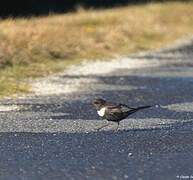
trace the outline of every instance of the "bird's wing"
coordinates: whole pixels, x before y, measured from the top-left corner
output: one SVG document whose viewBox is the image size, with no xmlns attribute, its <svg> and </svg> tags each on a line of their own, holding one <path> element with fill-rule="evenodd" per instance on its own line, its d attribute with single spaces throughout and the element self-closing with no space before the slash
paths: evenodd
<svg viewBox="0 0 193 180">
<path fill-rule="evenodd" d="M 128 111 L 128 109 L 129 108 L 118 105 L 110 105 L 106 107 L 108 108 L 107 109 L 105 118 L 108 120 L 108 119 L 112 121 L 117 121 L 123 119 L 125 117 L 125 113 L 129 112 Z"/>
<path fill-rule="evenodd" d="M 107 110 L 108 108 L 109 112 L 114 113 L 120 113 L 127 112 L 135 109 L 133 108 L 132 108 L 124 104 L 110 104 L 107 106 Z"/>
<path fill-rule="evenodd" d="M 120 106 L 118 105 L 109 105 L 108 107 L 107 105 L 107 110 L 108 108 L 109 112 L 116 113 L 121 113 L 122 112 Z"/>
<path fill-rule="evenodd" d="M 132 108 L 124 104 L 119 104 L 119 108 L 121 109 L 121 112 L 128 112 L 134 110 L 134 108 Z"/>
<path fill-rule="evenodd" d="M 129 115 L 134 113 L 141 109 L 149 108 L 151 106 L 144 106 L 136 108 L 132 108 L 126 105 L 122 104 L 108 104 L 106 107 L 107 110 L 106 111 L 105 117 L 107 120 L 114 121 L 119 121 L 125 118 Z"/>
<path fill-rule="evenodd" d="M 109 105 L 105 108 L 107 109 L 106 112 L 106 118 L 109 119 L 114 120 L 118 119 L 121 113 L 122 113 L 120 108 L 118 107 L 120 106 L 114 105 Z"/>
</svg>

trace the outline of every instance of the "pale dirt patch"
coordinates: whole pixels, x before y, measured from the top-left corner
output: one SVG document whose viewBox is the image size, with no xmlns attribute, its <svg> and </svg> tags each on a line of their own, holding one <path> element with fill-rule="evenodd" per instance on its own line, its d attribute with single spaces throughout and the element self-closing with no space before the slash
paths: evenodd
<svg viewBox="0 0 193 180">
<path fill-rule="evenodd" d="M 172 104 L 164 107 L 167 108 L 169 108 L 167 109 L 179 112 L 193 112 L 193 102 L 185 102 L 187 103 L 182 103 Z"/>
<path fill-rule="evenodd" d="M 20 108 L 18 106 L 14 105 L 0 105 L 0 112 L 5 112 L 19 110 Z"/>
<path fill-rule="evenodd" d="M 171 50 L 192 44 L 193 37 L 188 37 L 178 40 L 173 44 L 164 48 L 160 49 L 156 51 L 149 51 L 143 52 L 136 54 L 130 55 L 130 57 L 118 57 L 114 59 L 106 61 L 97 60 L 89 62 L 84 60 L 80 65 L 75 65 L 70 67 L 64 72 L 54 76 L 53 75 L 45 78 L 40 79 L 36 81 L 31 84 L 33 94 L 38 95 L 53 95 L 66 94 L 73 93 L 79 91 L 84 91 L 88 90 L 88 87 L 93 90 L 93 88 L 100 91 L 100 81 L 93 76 L 106 76 L 113 75 L 110 73 L 116 70 L 127 69 L 129 70 L 134 69 L 138 69 L 148 67 L 157 67 L 164 64 L 173 63 L 181 63 L 183 59 L 184 55 L 180 53 L 175 54 L 169 52 L 165 53 L 162 52 L 166 51 Z M 176 68 L 176 73 L 166 72 L 158 72 L 154 73 L 154 76 L 167 76 L 169 77 L 175 75 L 175 76 L 192 77 L 192 71 L 191 67 L 189 72 L 186 67 L 186 71 L 181 71 L 179 72 Z M 155 59 L 150 60 L 145 58 L 142 59 L 138 57 L 147 55 L 151 55 L 156 53 Z M 159 61 L 156 56 L 162 56 L 163 61 Z M 174 58 L 174 60 L 168 61 L 168 58 Z M 152 74 L 146 73 L 146 76 L 152 76 Z M 175 56 L 178 56 L 178 60 L 176 60 Z M 132 88 L 130 87 L 121 87 L 124 88 Z M 115 89 L 114 86 L 110 88 Z M 105 89 L 105 83 L 103 88 Z M 99 85 L 97 89 L 97 84 Z M 106 87 L 108 89 L 110 87 Z"/>
<path fill-rule="evenodd" d="M 108 61 L 106 61 L 84 62 L 77 66 L 72 66 L 67 70 L 63 73 L 62 73 L 57 76 L 52 76 L 45 78 L 36 81 L 31 84 L 32 88 L 32 92 L 36 95 L 55 95 L 73 93 L 77 91 L 84 91 L 88 90 L 88 87 L 92 89 L 95 88 L 99 90 L 101 89 L 100 82 L 97 78 L 96 78 L 91 75 L 96 75 L 94 76 L 101 75 L 108 76 L 108 73 L 118 69 L 132 69 L 153 66 L 157 66 L 160 64 L 158 63 L 150 64 L 148 60 L 134 60 L 130 58 L 121 58 L 119 59 L 115 59 Z M 132 89 L 136 87 L 124 86 L 119 88 L 128 89 Z M 115 89 L 115 87 L 106 87 L 106 89 Z M 92 78 L 89 78 L 89 76 L 92 76 Z M 84 76 L 86 77 L 81 77 Z"/>
</svg>

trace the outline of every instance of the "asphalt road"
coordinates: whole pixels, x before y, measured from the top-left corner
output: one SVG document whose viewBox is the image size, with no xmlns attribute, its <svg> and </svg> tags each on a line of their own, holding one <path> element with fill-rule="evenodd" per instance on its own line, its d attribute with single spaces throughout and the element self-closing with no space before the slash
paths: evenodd
<svg viewBox="0 0 193 180">
<path fill-rule="evenodd" d="M 60 75 L 56 82 L 64 85 L 68 81 L 72 82 L 71 87 L 75 81 L 82 79 L 80 87 L 72 93 L 65 93 L 45 95 L 39 95 L 17 99 L 6 99 L 1 102 L 0 123 L 0 179 L 5 180 L 28 180 L 91 179 L 103 180 L 111 179 L 115 180 L 124 179 L 151 180 L 158 180 L 189 179 L 193 178 L 193 60 L 193 41 L 191 40 L 187 43 L 173 48 L 165 49 L 160 51 L 136 55 L 126 58 L 117 65 L 107 72 L 95 73 L 95 68 L 98 66 L 104 69 L 114 62 L 106 62 L 97 66 L 93 65 L 92 73 L 76 73 Z M 134 114 L 124 121 L 121 122 L 121 126 L 118 132 L 113 131 L 114 125 L 97 133 L 94 129 L 107 122 L 100 120 L 90 102 L 95 96 L 105 98 L 109 100 L 128 104 L 135 107 L 141 105 L 154 105 L 153 107 Z M 128 65 L 133 62 L 137 65 L 132 68 Z M 140 66 L 140 63 L 145 61 L 145 65 Z"/>
</svg>

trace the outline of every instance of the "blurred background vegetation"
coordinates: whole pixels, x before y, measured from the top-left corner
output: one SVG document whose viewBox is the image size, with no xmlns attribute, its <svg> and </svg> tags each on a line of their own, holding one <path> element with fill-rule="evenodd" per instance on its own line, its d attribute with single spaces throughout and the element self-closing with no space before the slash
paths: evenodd
<svg viewBox="0 0 193 180">
<path fill-rule="evenodd" d="M 124 0 L 72 0 L 66 1 L 62 0 L 58 1 L 50 0 L 27 0 L 13 1 L 7 0 L 5 4 L 0 5 L 1 18 L 0 23 L 0 96 L 10 95 L 21 92 L 30 92 L 30 86 L 25 79 L 44 76 L 53 73 L 62 71 L 68 66 L 76 63 L 80 63 L 83 59 L 91 60 L 112 58 L 118 55 L 125 55 L 140 51 L 156 49 L 171 44 L 177 39 L 192 36 L 193 32 L 193 0 L 174 1 L 156 1 L 138 0 L 134 1 Z"/>
<path fill-rule="evenodd" d="M 142 4 L 156 2 L 161 2 L 161 3 L 165 2 L 169 2 L 180 1 L 180 0 L 62 0 L 57 1 L 51 0 L 14 0 L 16 1 L 8 0 L 2 0 L 0 4 L 0 15 L 1 17 L 14 16 L 20 16 L 43 15 L 47 14 L 51 12 L 56 13 L 62 13 L 72 11 L 76 11 L 77 7 L 92 8 L 96 9 L 97 8 L 110 8 L 120 6 L 136 4 Z M 191 1 L 193 0 L 181 0 L 181 3 L 182 2 L 186 2 Z"/>
</svg>

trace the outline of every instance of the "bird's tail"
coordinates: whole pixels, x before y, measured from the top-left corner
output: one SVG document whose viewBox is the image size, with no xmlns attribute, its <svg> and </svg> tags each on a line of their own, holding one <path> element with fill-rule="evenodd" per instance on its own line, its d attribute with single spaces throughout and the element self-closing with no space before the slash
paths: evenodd
<svg viewBox="0 0 193 180">
<path fill-rule="evenodd" d="M 130 113 L 129 114 L 135 113 L 136 112 L 140 110 L 152 107 L 153 106 L 140 106 L 142 107 L 132 108 L 133 109 L 129 111 Z"/>
<path fill-rule="evenodd" d="M 149 108 L 153 106 L 141 106 L 133 109 L 138 110 Z"/>
</svg>

